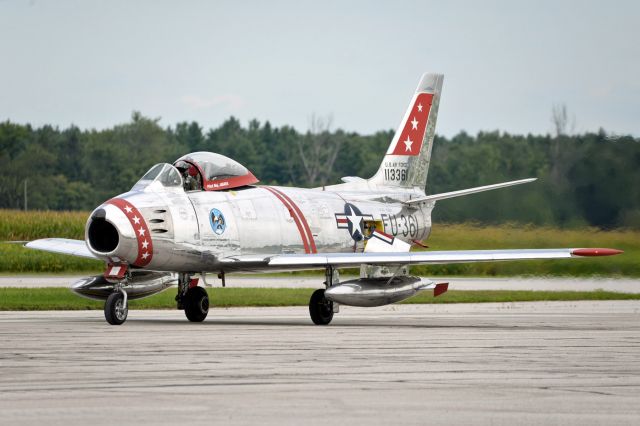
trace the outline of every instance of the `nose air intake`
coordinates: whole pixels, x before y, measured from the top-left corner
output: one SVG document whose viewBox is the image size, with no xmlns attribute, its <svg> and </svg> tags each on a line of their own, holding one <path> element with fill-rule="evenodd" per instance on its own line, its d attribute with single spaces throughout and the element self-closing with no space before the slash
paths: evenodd
<svg viewBox="0 0 640 426">
<path fill-rule="evenodd" d="M 96 257 L 111 262 L 125 262 L 135 266 L 143 267 L 150 263 L 153 256 L 153 238 L 143 215 L 131 200 L 122 198 L 114 198 L 109 200 L 95 210 L 88 221 L 85 230 L 85 238 L 88 248 Z M 168 235 L 168 232 L 161 235 Z"/>
<path fill-rule="evenodd" d="M 119 235 L 116 227 L 105 219 L 105 212 L 101 209 L 92 216 L 88 229 L 88 241 L 91 248 L 97 252 L 108 253 L 116 249 L 119 243 Z"/>
</svg>

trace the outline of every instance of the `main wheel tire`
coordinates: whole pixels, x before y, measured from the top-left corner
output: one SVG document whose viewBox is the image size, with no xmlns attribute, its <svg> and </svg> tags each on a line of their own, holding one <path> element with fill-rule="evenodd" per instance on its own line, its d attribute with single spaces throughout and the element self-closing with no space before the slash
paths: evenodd
<svg viewBox="0 0 640 426">
<path fill-rule="evenodd" d="M 187 292 L 184 299 L 184 308 L 186 316 L 190 322 L 202 322 L 207 316 L 209 308 L 209 299 L 206 291 L 203 287 L 197 287 L 190 288 Z"/>
<path fill-rule="evenodd" d="M 124 303 L 124 295 L 120 292 L 115 292 L 110 294 L 105 303 L 104 312 L 106 321 L 112 325 L 121 325 L 126 321 L 128 313 L 128 307 Z"/>
<path fill-rule="evenodd" d="M 325 291 L 321 289 L 317 289 L 311 296 L 309 304 L 309 310 L 312 321 L 317 325 L 328 325 L 331 321 L 334 315 L 333 308 L 333 302 L 329 301 L 324 295 Z"/>
</svg>

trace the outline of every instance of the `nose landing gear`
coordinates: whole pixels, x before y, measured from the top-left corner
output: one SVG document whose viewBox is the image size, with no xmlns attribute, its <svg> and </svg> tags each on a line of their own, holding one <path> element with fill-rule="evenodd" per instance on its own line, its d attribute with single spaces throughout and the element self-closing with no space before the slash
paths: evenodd
<svg viewBox="0 0 640 426">
<path fill-rule="evenodd" d="M 104 311 L 105 318 L 108 323 L 112 325 L 121 325 L 126 321 L 128 313 L 127 292 L 120 288 L 110 295 L 105 302 Z"/>
<path fill-rule="evenodd" d="M 123 288 L 130 276 L 127 264 L 115 263 L 109 263 L 103 276 L 110 282 L 114 283 L 113 293 L 109 295 L 105 303 L 104 310 L 105 320 L 112 325 L 121 325 L 126 321 L 128 313 L 128 296 L 126 292 Z"/>
</svg>

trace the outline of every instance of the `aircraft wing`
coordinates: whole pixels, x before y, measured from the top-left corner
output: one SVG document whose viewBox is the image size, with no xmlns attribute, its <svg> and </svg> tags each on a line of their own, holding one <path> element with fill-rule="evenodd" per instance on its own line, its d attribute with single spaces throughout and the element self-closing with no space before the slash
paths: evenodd
<svg viewBox="0 0 640 426">
<path fill-rule="evenodd" d="M 25 247 L 33 249 L 41 250 L 55 253 L 71 255 L 94 259 L 99 259 L 91 253 L 87 247 L 85 241 L 81 240 L 66 239 L 60 238 L 47 238 L 45 239 L 40 239 L 29 242 L 25 244 Z"/>
<path fill-rule="evenodd" d="M 302 267 L 307 266 L 311 268 L 327 266 L 343 267 L 356 266 L 361 264 L 380 265 L 398 265 L 441 264 L 504 261 L 546 259 L 556 259 L 598 256 L 608 256 L 623 253 L 619 250 L 603 248 L 561 248 L 559 249 L 524 249 L 502 250 L 433 251 L 382 253 L 350 253 L 286 254 L 273 256 L 269 261 L 269 266 L 288 267 Z"/>
</svg>

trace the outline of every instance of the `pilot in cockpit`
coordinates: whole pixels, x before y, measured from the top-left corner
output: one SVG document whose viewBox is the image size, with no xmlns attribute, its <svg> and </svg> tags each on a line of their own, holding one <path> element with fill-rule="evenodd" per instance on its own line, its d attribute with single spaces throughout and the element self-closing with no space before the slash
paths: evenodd
<svg viewBox="0 0 640 426">
<path fill-rule="evenodd" d="M 196 167 L 190 164 L 187 168 L 183 170 L 184 183 L 184 187 L 185 191 L 191 191 L 202 190 L 202 182 L 200 174 L 196 168 Z"/>
</svg>

